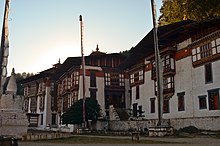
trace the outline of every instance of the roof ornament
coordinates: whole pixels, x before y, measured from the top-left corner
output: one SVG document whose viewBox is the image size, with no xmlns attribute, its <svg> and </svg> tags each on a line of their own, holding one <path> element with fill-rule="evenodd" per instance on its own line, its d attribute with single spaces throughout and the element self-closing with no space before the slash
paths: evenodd
<svg viewBox="0 0 220 146">
<path fill-rule="evenodd" d="M 99 51 L 99 48 L 97 43 L 96 51 Z"/>
</svg>

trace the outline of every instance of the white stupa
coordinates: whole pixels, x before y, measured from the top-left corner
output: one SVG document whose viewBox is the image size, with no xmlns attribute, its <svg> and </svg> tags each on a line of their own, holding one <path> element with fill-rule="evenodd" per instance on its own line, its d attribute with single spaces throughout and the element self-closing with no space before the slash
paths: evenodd
<svg viewBox="0 0 220 146">
<path fill-rule="evenodd" d="M 14 69 L 13 68 L 5 93 L 0 98 L 0 135 L 13 136 L 17 138 L 20 138 L 27 133 L 28 123 L 27 117 L 22 109 L 23 103 L 23 96 L 17 95 L 16 96 L 17 91 L 17 87 L 16 82 Z"/>
</svg>

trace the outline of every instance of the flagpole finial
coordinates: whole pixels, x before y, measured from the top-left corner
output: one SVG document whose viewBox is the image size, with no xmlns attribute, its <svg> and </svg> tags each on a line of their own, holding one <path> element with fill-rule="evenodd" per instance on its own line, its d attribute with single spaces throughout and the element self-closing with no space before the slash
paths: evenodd
<svg viewBox="0 0 220 146">
<path fill-rule="evenodd" d="M 82 15 L 79 16 L 79 21 L 82 21 Z"/>
</svg>

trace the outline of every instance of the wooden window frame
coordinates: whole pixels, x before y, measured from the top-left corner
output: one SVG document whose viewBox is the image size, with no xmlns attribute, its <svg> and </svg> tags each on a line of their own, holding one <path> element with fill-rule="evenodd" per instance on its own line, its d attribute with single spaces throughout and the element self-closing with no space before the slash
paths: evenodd
<svg viewBox="0 0 220 146">
<path fill-rule="evenodd" d="M 96 80 L 96 72 L 94 71 L 90 71 L 90 87 L 96 87 L 97 86 L 96 83 L 97 85 Z"/>
<path fill-rule="evenodd" d="M 170 98 L 164 98 L 163 101 L 163 113 L 166 114 L 166 113 L 170 113 Z"/>
<path fill-rule="evenodd" d="M 125 86 L 125 81 L 124 74 L 119 74 L 119 86 Z"/>
<path fill-rule="evenodd" d="M 209 63 L 204 65 L 205 71 L 205 82 L 206 84 L 214 82 L 213 81 L 213 74 L 212 67 L 212 63 Z"/>
<path fill-rule="evenodd" d="M 136 86 L 136 98 L 135 96 L 136 100 L 140 99 L 140 87 L 138 86 Z"/>
<path fill-rule="evenodd" d="M 57 123 L 57 119 L 56 121 L 57 115 L 56 113 L 52 113 L 51 116 L 51 125 L 56 125 Z"/>
<path fill-rule="evenodd" d="M 178 99 L 178 111 L 185 111 L 185 92 L 180 92 L 182 93 L 177 93 Z"/>
<path fill-rule="evenodd" d="M 110 78 L 110 73 L 105 73 L 105 84 L 106 86 L 110 86 L 111 85 Z"/>
<path fill-rule="evenodd" d="M 157 100 L 154 98 L 150 98 L 150 113 L 155 113 L 155 112 L 156 107 L 155 109 L 156 105 L 155 107 L 156 103 L 155 101 Z"/>
<path fill-rule="evenodd" d="M 219 110 L 220 108 L 219 92 L 219 88 L 216 89 L 208 90 L 208 94 L 209 104 L 209 110 Z M 215 100 L 215 97 L 214 96 L 217 96 Z M 218 101 L 215 101 L 216 99 Z"/>
<path fill-rule="evenodd" d="M 205 109 L 207 109 L 207 96 L 205 95 L 201 95 L 203 96 L 198 96 L 199 100 L 199 108 L 200 110 Z"/>
<path fill-rule="evenodd" d="M 201 64 L 202 63 L 207 62 L 207 60 L 215 60 L 218 55 L 216 54 L 220 54 L 220 38 L 218 38 L 208 41 L 206 41 L 206 42 L 192 49 L 192 61 L 194 66 L 197 65 Z M 211 57 L 214 56 L 216 57 Z"/>
</svg>

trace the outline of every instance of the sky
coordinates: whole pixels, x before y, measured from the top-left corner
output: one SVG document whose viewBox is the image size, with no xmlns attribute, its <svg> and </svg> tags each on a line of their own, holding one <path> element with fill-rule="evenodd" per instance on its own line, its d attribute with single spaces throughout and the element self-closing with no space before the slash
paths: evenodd
<svg viewBox="0 0 220 146">
<path fill-rule="evenodd" d="M 16 73 L 21 73 L 25 72 L 30 73 L 37 73 L 50 68 L 60 60 L 62 64 L 68 57 L 74 57 L 81 56 L 80 41 L 80 30 L 79 15 L 83 15 L 84 31 L 84 55 L 88 56 L 91 52 L 96 50 L 96 46 L 98 45 L 101 52 L 112 53 L 118 53 L 122 51 L 129 50 L 137 45 L 137 44 L 152 28 L 151 0 L 10 0 L 9 25 L 9 46 L 8 75 L 10 75 L 13 67 Z M 0 0 L 0 28 L 2 28 L 4 9 L 5 0 Z M 156 0 L 157 18 L 160 15 L 159 10 L 161 6 L 162 0 Z"/>
</svg>

